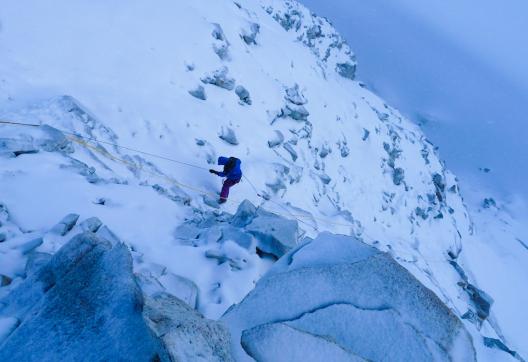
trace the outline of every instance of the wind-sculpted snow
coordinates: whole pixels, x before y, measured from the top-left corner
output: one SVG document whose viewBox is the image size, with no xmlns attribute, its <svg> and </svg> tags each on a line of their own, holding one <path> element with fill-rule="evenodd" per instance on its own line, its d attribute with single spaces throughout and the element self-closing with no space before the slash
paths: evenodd
<svg viewBox="0 0 528 362">
<path fill-rule="evenodd" d="M 352 237 L 324 234 L 287 254 L 274 265 L 266 276 L 261 279 L 254 290 L 240 303 L 229 310 L 222 318 L 228 325 L 233 336 L 233 347 L 239 360 L 248 359 L 242 348 L 250 355 L 257 350 L 261 360 L 272 360 L 278 342 L 273 335 L 256 333 L 262 325 L 271 325 L 271 329 L 285 325 L 312 336 L 332 341 L 344 350 L 367 360 L 380 361 L 389 356 L 392 361 L 407 361 L 411 355 L 414 360 L 447 361 L 454 360 L 475 361 L 475 352 L 471 337 L 461 322 L 441 301 L 388 255 L 364 244 Z M 292 341 L 280 343 L 289 353 L 294 353 L 295 334 L 290 332 Z M 310 351 L 308 346 L 305 352 L 309 356 Z"/>
</svg>

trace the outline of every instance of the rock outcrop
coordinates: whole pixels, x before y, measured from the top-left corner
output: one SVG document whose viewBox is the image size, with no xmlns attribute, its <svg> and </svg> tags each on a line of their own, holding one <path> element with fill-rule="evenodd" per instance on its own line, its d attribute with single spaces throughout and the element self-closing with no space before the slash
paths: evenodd
<svg viewBox="0 0 528 362">
<path fill-rule="evenodd" d="M 307 242 L 283 256 L 257 284 L 255 289 L 240 303 L 226 312 L 222 319 L 227 323 L 233 336 L 233 346 L 238 360 L 249 360 L 249 356 L 259 360 L 275 360 L 304 361 L 306 356 L 332 356 L 333 360 L 362 360 L 379 361 L 388 359 L 395 361 L 419 360 L 436 361 L 475 361 L 475 353 L 471 337 L 461 322 L 436 296 L 389 256 L 351 237 L 323 234 L 316 239 Z"/>
<path fill-rule="evenodd" d="M 83 360 L 186 361 L 229 361 L 231 357 L 228 331 L 221 323 L 208 320 L 179 299 L 165 292 L 160 292 L 148 296 L 144 295 L 133 273 L 132 258 L 127 246 L 120 242 L 112 243 L 91 232 L 87 231 L 75 236 L 54 255 L 29 268 L 27 278 L 0 301 L 0 361 L 51 361 L 59 358 L 71 361 Z"/>
<path fill-rule="evenodd" d="M 169 356 L 163 344 L 147 326 L 142 316 L 143 300 L 141 292 L 132 273 L 132 260 L 127 248 L 124 244 L 114 246 L 90 233 L 83 233 L 75 237 L 55 254 L 49 262 L 31 275 L 5 298 L 1 301 L 4 306 L 0 311 L 0 315 L 17 319 L 19 325 L 0 345 L 0 361 L 51 361 L 61 356 L 71 360 L 146 360 L 170 361 Z"/>
</svg>

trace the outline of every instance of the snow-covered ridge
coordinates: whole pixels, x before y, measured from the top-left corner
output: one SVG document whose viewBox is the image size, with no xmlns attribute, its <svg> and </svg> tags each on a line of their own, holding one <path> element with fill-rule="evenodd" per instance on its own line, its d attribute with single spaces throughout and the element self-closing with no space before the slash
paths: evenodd
<svg viewBox="0 0 528 362">
<path fill-rule="evenodd" d="M 38 2 L 22 12 L 18 4 L 10 4 L 2 17 L 2 33 L 0 70 L 5 76 L 0 91 L 0 118 L 48 125 L 63 142 L 62 130 L 176 159 L 208 169 L 221 154 L 241 157 L 245 174 L 265 198 L 259 198 L 247 181 L 235 186 L 224 210 L 212 208 L 211 199 L 178 183 L 209 192 L 217 191 L 220 183 L 204 170 L 186 167 L 93 141 L 91 148 L 69 141 L 51 150 L 41 145 L 45 130 L 1 126 L 2 150 L 0 181 L 1 198 L 22 232 L 47 230 L 65 215 L 77 212 L 83 219 L 96 215 L 142 258 L 135 266 L 155 273 L 181 275 L 199 286 L 198 309 L 209 317 L 218 318 L 231 304 L 239 302 L 273 263 L 255 251 L 258 232 L 247 237 L 249 248 L 239 246 L 240 235 L 224 226 L 228 218 L 245 198 L 265 211 L 298 216 L 300 231 L 289 234 L 315 236 L 322 230 L 353 235 L 391 255 L 437 295 L 458 317 L 477 309 L 468 293 L 457 284 L 461 276 L 448 260 L 457 261 L 472 230 L 455 178 L 444 166 L 421 131 L 388 105 L 350 78 L 355 63 L 352 53 L 328 22 L 316 17 L 296 2 L 268 1 L 162 2 L 156 7 L 136 1 L 125 7 L 114 4 L 94 5 L 65 2 L 52 14 L 42 10 Z M 476 336 L 481 326 L 488 337 L 499 337 L 484 318 L 475 319 L 469 330 Z M 23 279 L 23 262 L 0 271 L 11 279 Z M 54 253 L 66 240 L 44 240 L 40 249 Z M 93 37 L 93 23 L 108 25 L 104 35 Z M 59 32 L 64 39 L 59 51 L 52 40 Z M 85 14 L 71 24 L 69 12 Z M 36 31 L 26 34 L 24 25 L 30 22 Z M 193 232 L 200 236 L 195 246 L 191 241 Z M 469 285 L 477 284 L 466 269 Z M 482 343 L 477 343 L 477 353 L 484 353 Z M 288 248 L 298 241 L 290 237 Z"/>
</svg>

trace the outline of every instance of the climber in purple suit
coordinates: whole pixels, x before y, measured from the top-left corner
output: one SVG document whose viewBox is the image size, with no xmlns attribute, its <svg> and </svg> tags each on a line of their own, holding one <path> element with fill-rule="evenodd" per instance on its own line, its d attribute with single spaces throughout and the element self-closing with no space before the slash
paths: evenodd
<svg viewBox="0 0 528 362">
<path fill-rule="evenodd" d="M 222 172 L 211 169 L 210 168 L 209 172 L 221 177 L 225 177 L 220 195 L 220 199 L 217 201 L 221 204 L 226 202 L 228 197 L 230 188 L 240 182 L 242 176 L 241 165 L 241 161 L 233 156 L 228 158 L 223 156 L 218 158 L 218 165 L 224 166 Z"/>
</svg>

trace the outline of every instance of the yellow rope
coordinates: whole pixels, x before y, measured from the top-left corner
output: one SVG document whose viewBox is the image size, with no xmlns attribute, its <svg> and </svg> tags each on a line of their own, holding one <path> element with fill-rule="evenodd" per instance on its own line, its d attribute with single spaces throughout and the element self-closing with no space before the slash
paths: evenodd
<svg viewBox="0 0 528 362">
<path fill-rule="evenodd" d="M 152 176 L 160 178 L 179 186 L 196 192 L 205 196 L 219 197 L 217 194 L 182 183 L 168 176 L 155 173 L 138 166 L 135 164 L 113 155 L 105 149 L 92 146 L 88 142 L 92 141 L 109 145 L 140 153 L 146 155 L 162 159 L 176 163 L 205 170 L 208 170 L 203 167 L 172 159 L 167 157 L 154 154 L 104 141 L 86 137 L 67 131 L 60 129 L 56 129 L 67 135 L 66 137 L 70 140 L 88 149 L 90 149 L 103 155 L 116 162 L 121 163 L 132 169 L 142 171 Z M 337 223 L 311 215 L 307 215 L 293 214 L 284 206 L 272 200 L 265 199 L 258 191 L 247 177 L 243 177 L 248 181 L 258 197 L 275 204 L 287 211 L 289 215 L 299 222 L 308 226 L 318 231 L 317 227 L 307 223 L 299 218 L 306 218 L 316 220 L 329 225 L 349 227 L 354 227 L 354 224 L 344 223 Z M 40 127 L 40 124 L 33 124 L 16 122 L 4 120 L 0 120 L 0 124 L 25 126 L 32 127 Z M 230 197 L 227 201 L 241 203 L 244 200 L 237 200 L 236 198 Z M 265 210 L 278 216 L 287 217 L 286 215 Z"/>
</svg>

